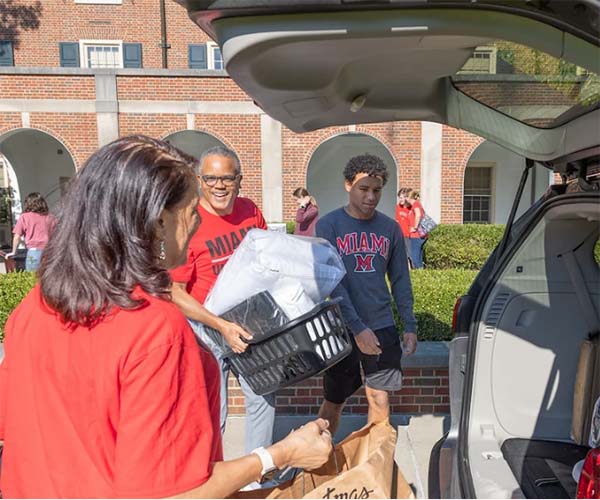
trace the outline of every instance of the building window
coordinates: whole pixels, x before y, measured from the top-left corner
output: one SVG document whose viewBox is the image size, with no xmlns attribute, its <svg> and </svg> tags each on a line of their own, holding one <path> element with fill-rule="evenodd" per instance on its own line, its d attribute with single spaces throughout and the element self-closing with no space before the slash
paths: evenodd
<svg viewBox="0 0 600 500">
<path fill-rule="evenodd" d="M 467 223 L 486 224 L 491 223 L 492 181 L 493 167 L 487 166 L 485 167 L 467 167 L 465 172 L 464 185 L 463 214 L 463 223 Z"/>
<path fill-rule="evenodd" d="M 0 66 L 14 66 L 14 45 L 13 41 L 4 40 L 0 40 Z"/>
<path fill-rule="evenodd" d="M 81 66 L 87 68 L 123 68 L 123 45 L 121 41 L 107 41 L 81 40 L 80 44 Z"/>
<path fill-rule="evenodd" d="M 216 43 L 212 42 L 207 42 L 208 56 L 208 69 L 220 70 L 224 70 L 224 65 L 220 47 Z"/>
<path fill-rule="evenodd" d="M 496 69 L 497 47 L 477 47 L 470 58 L 466 62 L 457 74 L 496 74 Z"/>
</svg>

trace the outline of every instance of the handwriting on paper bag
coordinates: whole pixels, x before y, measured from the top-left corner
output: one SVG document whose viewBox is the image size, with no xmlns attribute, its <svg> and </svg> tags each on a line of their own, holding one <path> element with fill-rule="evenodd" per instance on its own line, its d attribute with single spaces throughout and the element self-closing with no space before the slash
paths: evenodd
<svg viewBox="0 0 600 500">
<path fill-rule="evenodd" d="M 370 490 L 363 486 L 361 489 L 355 488 L 349 491 L 345 491 L 337 489 L 334 487 L 328 487 L 323 497 L 321 498 L 328 499 L 366 499 L 370 498 L 374 490 Z"/>
</svg>

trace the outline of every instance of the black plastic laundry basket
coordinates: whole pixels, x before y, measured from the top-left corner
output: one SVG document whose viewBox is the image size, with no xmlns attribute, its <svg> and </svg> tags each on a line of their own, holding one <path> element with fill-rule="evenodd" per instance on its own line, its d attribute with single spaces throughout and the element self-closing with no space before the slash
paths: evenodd
<svg viewBox="0 0 600 500">
<path fill-rule="evenodd" d="M 254 335 L 247 350 L 239 355 L 229 351 L 225 356 L 236 372 L 244 378 L 256 394 L 263 395 L 294 384 L 324 371 L 343 359 L 351 352 L 352 346 L 341 313 L 338 303 L 340 299 L 323 301 L 307 313 L 263 335 Z M 272 314 L 276 316 L 281 312 L 273 310 Z M 219 333 L 210 331 L 211 337 Z"/>
</svg>

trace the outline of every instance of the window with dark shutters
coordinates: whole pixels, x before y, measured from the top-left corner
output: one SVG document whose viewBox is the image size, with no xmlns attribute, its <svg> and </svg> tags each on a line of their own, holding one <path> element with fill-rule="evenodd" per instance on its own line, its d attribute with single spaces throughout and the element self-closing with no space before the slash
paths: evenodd
<svg viewBox="0 0 600 500">
<path fill-rule="evenodd" d="M 59 42 L 60 64 L 61 67 L 80 67 L 79 48 L 79 42 Z"/>
<path fill-rule="evenodd" d="M 123 43 L 123 68 L 142 68 L 142 43 Z"/>
<path fill-rule="evenodd" d="M 197 45 L 189 45 L 188 50 L 189 68 L 194 69 L 208 69 L 207 54 L 207 49 L 206 44 L 199 44 Z"/>
<path fill-rule="evenodd" d="M 14 62 L 13 43 L 12 41 L 0 40 L 0 66 L 14 66 Z"/>
</svg>

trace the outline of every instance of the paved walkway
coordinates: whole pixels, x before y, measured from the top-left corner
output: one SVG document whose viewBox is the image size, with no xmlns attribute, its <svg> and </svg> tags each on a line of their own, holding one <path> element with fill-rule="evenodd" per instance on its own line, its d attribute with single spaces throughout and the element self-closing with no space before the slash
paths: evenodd
<svg viewBox="0 0 600 500">
<path fill-rule="evenodd" d="M 414 416 L 394 415 L 391 420 L 393 425 L 398 429 L 398 439 L 396 450 L 395 459 L 414 491 L 417 498 L 427 498 L 427 483 L 429 454 L 434 444 L 442 435 L 449 421 L 449 417 L 428 415 Z M 226 459 L 236 458 L 244 454 L 244 417 L 229 417 L 224 440 L 224 453 Z M 274 433 L 276 440 L 282 439 L 291 430 L 314 418 L 309 416 L 277 416 Z M 340 423 L 340 427 L 336 437 L 336 441 L 341 440 L 351 432 L 363 426 L 366 422 L 366 417 L 360 416 L 344 415 Z"/>
</svg>

